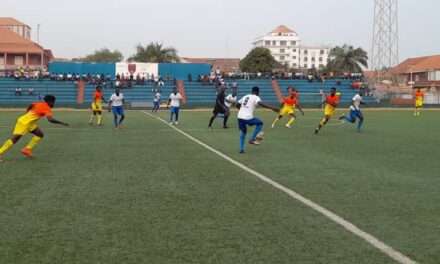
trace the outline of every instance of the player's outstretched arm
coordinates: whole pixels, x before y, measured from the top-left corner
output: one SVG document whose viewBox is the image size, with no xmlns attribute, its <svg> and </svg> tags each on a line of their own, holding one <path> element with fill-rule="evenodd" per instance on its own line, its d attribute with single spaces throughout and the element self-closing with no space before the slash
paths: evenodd
<svg viewBox="0 0 440 264">
<path fill-rule="evenodd" d="M 273 111 L 278 113 L 280 110 L 280 109 L 264 103 L 260 102 L 259 101 L 258 105 L 264 108 L 269 109 Z"/>
<path fill-rule="evenodd" d="M 55 124 L 57 124 L 65 126 L 69 126 L 70 125 L 66 123 L 55 119 L 52 117 L 47 117 L 47 119 L 50 123 Z"/>
</svg>

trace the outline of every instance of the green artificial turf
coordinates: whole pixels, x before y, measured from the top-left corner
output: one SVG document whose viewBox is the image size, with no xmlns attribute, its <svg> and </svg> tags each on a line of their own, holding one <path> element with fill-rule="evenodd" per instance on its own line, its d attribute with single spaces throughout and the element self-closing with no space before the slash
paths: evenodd
<svg viewBox="0 0 440 264">
<path fill-rule="evenodd" d="M 111 115 L 106 114 L 104 128 L 87 126 L 89 114 L 85 112 L 57 112 L 56 117 L 70 123 L 72 128 L 61 128 L 40 122 L 46 136 L 35 152 L 35 160 L 22 158 L 18 150 L 28 141 L 28 136 L 4 157 L 5 162 L 0 165 L 0 263 L 394 263 L 389 257 L 319 214 L 186 138 L 164 124 L 138 111 L 127 112 L 125 128 L 117 131 L 111 128 Z M 440 196 L 440 170 L 438 141 L 440 133 L 440 112 L 426 112 L 418 119 L 406 111 L 367 111 L 364 131 L 359 134 L 352 125 L 332 121 L 317 137 L 312 132 L 320 118 L 320 111 L 307 111 L 290 130 L 283 128 L 283 120 L 276 129 L 269 129 L 274 113 L 258 112 L 266 123 L 264 144 L 258 147 L 247 146 L 247 154 L 238 155 L 238 134 L 235 117 L 231 117 L 229 130 L 220 129 L 220 119 L 213 131 L 206 129 L 210 112 L 183 112 L 179 127 L 191 135 L 274 180 L 300 193 L 339 215 L 420 263 L 437 263 L 440 258 Z M 19 112 L 0 112 L 0 141 L 5 141 Z M 169 113 L 163 112 L 158 115 L 167 119 Z"/>
</svg>

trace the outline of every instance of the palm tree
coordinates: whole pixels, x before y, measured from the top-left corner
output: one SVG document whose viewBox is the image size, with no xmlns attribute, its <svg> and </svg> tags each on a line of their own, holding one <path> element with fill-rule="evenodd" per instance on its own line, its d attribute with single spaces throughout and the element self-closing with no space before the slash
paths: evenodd
<svg viewBox="0 0 440 264">
<path fill-rule="evenodd" d="M 177 50 L 172 47 L 163 47 L 163 43 L 152 42 L 145 47 L 140 44 L 136 47 L 136 54 L 129 58 L 130 61 L 144 62 L 159 63 L 164 63 L 179 62 L 180 60 L 177 54 Z"/>
<path fill-rule="evenodd" d="M 363 71 L 363 68 L 368 68 L 368 53 L 361 48 L 355 48 L 346 44 L 341 47 L 338 46 L 332 49 L 329 54 L 330 60 L 328 63 L 327 68 L 328 71 L 339 72 L 344 72 L 359 73 Z"/>
</svg>

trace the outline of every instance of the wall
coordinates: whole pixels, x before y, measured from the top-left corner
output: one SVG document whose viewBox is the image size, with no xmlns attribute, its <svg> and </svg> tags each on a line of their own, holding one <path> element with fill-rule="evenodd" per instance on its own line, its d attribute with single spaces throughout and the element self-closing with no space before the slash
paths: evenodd
<svg viewBox="0 0 440 264">
<path fill-rule="evenodd" d="M 110 75 L 113 79 L 115 76 L 115 63 L 95 63 L 73 62 L 50 62 L 49 65 L 49 72 L 57 74 L 71 73 L 74 74 L 90 74 L 94 75 L 99 74 Z"/>
<path fill-rule="evenodd" d="M 197 79 L 199 75 L 209 75 L 211 71 L 211 64 L 195 64 L 173 63 L 160 63 L 159 66 L 159 75 L 164 78 L 170 77 L 171 79 L 184 80 L 188 80 L 188 75 L 191 74 L 193 80 Z"/>
</svg>

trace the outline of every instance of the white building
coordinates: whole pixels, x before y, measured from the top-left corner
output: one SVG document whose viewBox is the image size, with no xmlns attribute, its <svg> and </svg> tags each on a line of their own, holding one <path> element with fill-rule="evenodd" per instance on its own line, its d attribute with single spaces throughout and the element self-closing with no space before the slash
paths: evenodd
<svg viewBox="0 0 440 264">
<path fill-rule="evenodd" d="M 259 38 L 253 43 L 255 47 L 263 47 L 269 49 L 276 60 L 281 63 L 291 68 L 300 69 L 310 69 L 314 68 L 318 69 L 326 66 L 329 58 L 330 47 L 325 46 L 319 47 L 303 46 L 301 40 L 296 32 L 283 25 L 281 25 L 266 35 Z"/>
</svg>

